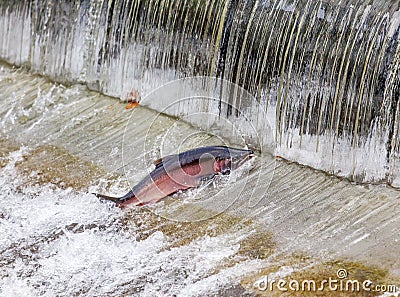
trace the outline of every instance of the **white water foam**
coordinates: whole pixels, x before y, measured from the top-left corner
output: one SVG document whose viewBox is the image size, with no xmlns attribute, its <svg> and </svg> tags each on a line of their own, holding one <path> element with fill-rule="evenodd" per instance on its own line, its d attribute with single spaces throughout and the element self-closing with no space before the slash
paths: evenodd
<svg viewBox="0 0 400 297">
<path fill-rule="evenodd" d="M 238 242 L 243 234 L 225 234 L 213 237 L 205 236 L 198 238 L 183 246 L 168 248 L 168 243 L 163 233 L 158 231 L 142 241 L 137 240 L 138 230 L 136 225 L 130 223 L 129 228 L 122 228 L 118 221 L 124 212 L 100 201 L 92 195 L 68 189 L 64 190 L 49 184 L 44 186 L 24 185 L 24 178 L 19 175 L 14 163 L 20 161 L 24 155 L 29 153 L 29 149 L 22 148 L 10 154 L 8 165 L 0 170 L 0 266 L 0 296 L 70 296 L 74 295 L 97 296 L 119 296 L 125 294 L 129 296 L 170 296 L 174 294 L 184 294 L 184 296 L 202 296 L 206 293 L 217 292 L 225 285 L 239 280 L 241 276 L 255 269 L 256 260 L 244 261 L 226 270 L 222 269 L 217 274 L 213 273 L 225 261 L 236 253 L 240 246 Z"/>
</svg>

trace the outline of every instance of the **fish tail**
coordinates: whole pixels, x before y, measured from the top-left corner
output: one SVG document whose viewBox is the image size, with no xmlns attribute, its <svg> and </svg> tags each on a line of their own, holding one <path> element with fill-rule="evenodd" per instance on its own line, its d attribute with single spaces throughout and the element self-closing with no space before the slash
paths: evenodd
<svg viewBox="0 0 400 297">
<path fill-rule="evenodd" d="M 102 200 L 106 200 L 111 201 L 117 204 L 121 202 L 121 198 L 117 197 L 113 197 L 97 193 L 91 193 L 93 194 L 97 197 Z"/>
<path fill-rule="evenodd" d="M 131 192 L 130 192 L 124 196 L 120 197 L 113 197 L 97 193 L 91 193 L 93 194 L 100 199 L 114 202 L 118 207 L 123 208 L 130 204 L 137 206 L 142 206 L 147 203 L 143 203 L 143 202 L 138 200 L 135 195 Z"/>
</svg>

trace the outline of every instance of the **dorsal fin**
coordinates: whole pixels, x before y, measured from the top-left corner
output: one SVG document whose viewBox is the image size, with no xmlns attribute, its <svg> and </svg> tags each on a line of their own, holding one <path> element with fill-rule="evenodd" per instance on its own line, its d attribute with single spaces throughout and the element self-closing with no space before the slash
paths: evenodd
<svg viewBox="0 0 400 297">
<path fill-rule="evenodd" d="M 157 167 L 163 162 L 163 158 L 158 158 L 160 159 L 157 159 L 152 163 Z"/>
<path fill-rule="evenodd" d="M 205 154 L 208 154 L 212 156 L 216 153 L 212 151 L 214 150 L 214 147 L 201 147 L 203 148 L 195 149 L 178 154 L 167 155 L 167 156 L 157 159 L 152 163 L 158 168 L 161 167 L 165 163 L 171 160 L 174 160 L 179 162 L 181 166 L 183 166 L 199 160 L 200 157 Z"/>
<path fill-rule="evenodd" d="M 166 161 L 170 160 L 174 158 L 177 158 L 178 161 L 178 156 L 174 154 L 175 155 L 169 155 L 155 160 L 153 163 L 156 167 L 157 168 L 163 165 L 163 163 L 168 162 Z"/>
</svg>

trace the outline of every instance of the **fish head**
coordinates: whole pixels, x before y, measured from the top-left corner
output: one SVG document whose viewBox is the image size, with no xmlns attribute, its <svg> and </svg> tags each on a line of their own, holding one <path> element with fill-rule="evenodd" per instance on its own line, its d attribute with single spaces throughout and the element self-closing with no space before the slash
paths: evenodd
<svg viewBox="0 0 400 297">
<path fill-rule="evenodd" d="M 254 152 L 251 150 L 243 149 L 239 149 L 227 147 L 222 147 L 222 149 L 214 154 L 215 159 L 214 164 L 214 173 L 229 174 L 231 170 L 237 169 L 239 167 L 254 156 Z"/>
</svg>

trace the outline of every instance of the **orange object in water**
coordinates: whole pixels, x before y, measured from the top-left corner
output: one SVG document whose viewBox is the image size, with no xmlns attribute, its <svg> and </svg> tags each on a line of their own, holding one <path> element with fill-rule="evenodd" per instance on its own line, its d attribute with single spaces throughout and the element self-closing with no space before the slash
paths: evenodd
<svg viewBox="0 0 400 297">
<path fill-rule="evenodd" d="M 140 96 L 140 94 L 138 90 L 134 90 L 130 92 L 126 98 L 126 101 L 129 103 L 125 106 L 125 110 L 126 109 L 136 108 L 139 104 Z"/>
<path fill-rule="evenodd" d="M 130 102 L 125 106 L 125 110 L 126 109 L 136 108 L 139 104 L 139 103 L 135 101 L 134 102 Z"/>
</svg>

